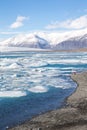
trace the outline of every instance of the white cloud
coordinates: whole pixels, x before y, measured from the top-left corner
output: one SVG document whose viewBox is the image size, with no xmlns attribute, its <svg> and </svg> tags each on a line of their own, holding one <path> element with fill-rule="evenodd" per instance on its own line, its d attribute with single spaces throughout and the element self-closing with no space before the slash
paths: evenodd
<svg viewBox="0 0 87 130">
<path fill-rule="evenodd" d="M 23 21 L 27 19 L 27 17 L 23 16 L 18 16 L 16 19 L 16 21 L 10 25 L 10 28 L 15 29 L 20 27 L 23 26 Z"/>
<path fill-rule="evenodd" d="M 82 16 L 73 20 L 73 18 L 71 21 L 71 19 L 64 21 L 61 22 L 57 21 L 52 23 L 47 26 L 46 25 L 46 29 L 56 29 L 60 28 L 69 29 L 80 29 L 87 28 L 87 15 L 83 15 L 85 16 Z"/>
</svg>

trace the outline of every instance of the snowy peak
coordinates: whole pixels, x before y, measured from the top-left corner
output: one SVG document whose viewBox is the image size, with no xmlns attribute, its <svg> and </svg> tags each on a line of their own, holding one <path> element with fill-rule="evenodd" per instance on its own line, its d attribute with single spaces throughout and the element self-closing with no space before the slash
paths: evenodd
<svg viewBox="0 0 87 130">
<path fill-rule="evenodd" d="M 57 32 L 48 33 L 46 32 L 37 32 L 26 34 L 21 34 L 5 40 L 1 42 L 0 41 L 0 46 L 9 47 L 20 47 L 31 48 L 46 49 L 62 50 L 78 49 L 81 48 L 87 48 L 87 30 L 84 30 L 80 31 L 74 31 L 61 33 Z"/>
<path fill-rule="evenodd" d="M 48 41 L 47 41 L 44 39 L 40 37 L 35 34 L 23 34 L 13 37 L 1 42 L 0 44 L 1 46 L 16 47 L 22 47 L 37 48 L 43 48 L 41 49 L 49 48 L 49 46 Z"/>
</svg>

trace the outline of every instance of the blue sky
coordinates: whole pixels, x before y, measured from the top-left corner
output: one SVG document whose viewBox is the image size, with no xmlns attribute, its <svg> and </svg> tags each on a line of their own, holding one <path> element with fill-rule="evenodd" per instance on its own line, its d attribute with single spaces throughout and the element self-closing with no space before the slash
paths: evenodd
<svg viewBox="0 0 87 130">
<path fill-rule="evenodd" d="M 87 24 L 87 0 L 0 0 L 0 38 L 7 37 L 8 37 L 15 34 L 24 32 L 39 31 L 39 30 L 43 31 L 59 31 L 75 29 L 79 29 L 86 28 Z"/>
</svg>

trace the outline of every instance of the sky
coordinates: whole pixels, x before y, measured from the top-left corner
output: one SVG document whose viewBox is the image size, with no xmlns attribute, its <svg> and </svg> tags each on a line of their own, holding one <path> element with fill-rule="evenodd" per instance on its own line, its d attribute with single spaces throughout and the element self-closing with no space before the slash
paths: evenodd
<svg viewBox="0 0 87 130">
<path fill-rule="evenodd" d="M 0 0 L 0 39 L 6 38 L 16 34 L 25 33 L 36 31 L 62 31 L 73 30 L 77 30 L 87 28 L 87 0 Z"/>
</svg>

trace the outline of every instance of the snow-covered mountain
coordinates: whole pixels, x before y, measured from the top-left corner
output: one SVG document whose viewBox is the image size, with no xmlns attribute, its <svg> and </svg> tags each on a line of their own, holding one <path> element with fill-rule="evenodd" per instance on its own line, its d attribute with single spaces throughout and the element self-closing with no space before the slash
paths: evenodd
<svg viewBox="0 0 87 130">
<path fill-rule="evenodd" d="M 20 47 L 31 48 L 46 49 L 64 50 L 76 49 L 83 48 L 87 48 L 87 29 L 84 30 L 74 31 L 65 32 L 61 33 L 63 32 L 58 33 L 60 32 L 54 32 L 50 33 L 46 32 L 35 32 L 27 34 L 21 34 L 7 39 L 2 41 L 0 41 L 0 47 Z"/>
<path fill-rule="evenodd" d="M 1 42 L 0 44 L 1 46 L 14 47 L 25 47 L 34 48 L 38 48 L 45 49 L 50 48 L 49 45 L 49 44 L 46 40 L 42 38 L 37 35 L 33 34 L 27 34 L 23 35 L 25 34 L 20 34 L 20 35 L 10 38 Z"/>
<path fill-rule="evenodd" d="M 56 47 L 56 50 L 71 50 L 72 48 L 72 50 L 84 48 L 87 48 L 87 34 L 77 37 L 74 37 L 59 43 L 60 44 L 55 44 L 57 45 L 53 48 L 55 49 Z"/>
</svg>

